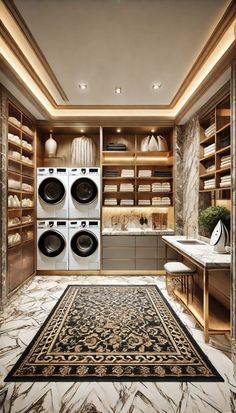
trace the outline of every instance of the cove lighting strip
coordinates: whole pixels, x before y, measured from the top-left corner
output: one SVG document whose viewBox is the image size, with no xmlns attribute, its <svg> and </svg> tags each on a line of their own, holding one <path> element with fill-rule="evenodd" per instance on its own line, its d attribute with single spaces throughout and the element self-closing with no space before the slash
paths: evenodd
<svg viewBox="0 0 236 413">
<path fill-rule="evenodd" d="M 206 61 L 190 83 L 185 91 L 176 104 L 173 109 L 86 109 L 76 109 L 54 107 L 38 86 L 34 80 L 8 46 L 3 38 L 1 41 L 1 48 L 2 54 L 5 60 L 17 74 L 35 97 L 49 113 L 53 117 L 69 117 L 84 116 L 82 117 L 99 116 L 111 117 L 120 116 L 124 117 L 137 116 L 148 117 L 152 116 L 171 117 L 175 118 L 179 112 L 193 94 L 233 43 L 236 37 L 235 29 L 236 25 L 236 18 L 224 34 L 221 39 L 212 52 L 208 57 Z M 30 63 L 37 74 L 58 105 L 61 105 L 61 99 L 50 79 L 27 39 L 21 31 L 7 8 L 1 0 L 0 7 L 0 13 L 2 17 L 2 21 L 6 29 L 11 35 L 21 50 L 25 57 Z"/>
</svg>

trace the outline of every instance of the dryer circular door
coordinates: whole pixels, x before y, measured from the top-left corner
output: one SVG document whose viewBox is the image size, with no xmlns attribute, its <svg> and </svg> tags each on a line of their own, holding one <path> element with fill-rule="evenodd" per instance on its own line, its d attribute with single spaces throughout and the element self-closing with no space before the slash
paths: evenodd
<svg viewBox="0 0 236 413">
<path fill-rule="evenodd" d="M 80 204 L 89 204 L 95 200 L 98 194 L 98 189 L 96 184 L 90 179 L 86 177 L 82 177 L 84 178 L 79 178 L 72 184 L 71 189 L 71 194 L 75 201 Z"/>
<path fill-rule="evenodd" d="M 77 255 L 81 257 L 88 257 L 93 254 L 96 250 L 98 246 L 98 240 L 96 236 L 92 233 L 89 231 L 83 230 L 78 232 L 72 237 L 71 242 L 71 248 L 73 252 Z"/>
<path fill-rule="evenodd" d="M 45 203 L 50 204 L 57 204 L 61 202 L 64 199 L 66 192 L 65 188 L 62 182 L 58 179 L 54 177 L 48 177 L 50 178 L 45 178 L 40 184 L 38 189 L 38 193 L 40 197 Z"/>
<path fill-rule="evenodd" d="M 66 245 L 66 241 L 62 234 L 56 231 L 50 230 L 48 230 L 43 233 L 39 238 L 38 243 L 38 247 L 41 253 L 45 255 L 47 257 L 56 257 L 61 254 L 61 252 L 65 249 Z"/>
</svg>

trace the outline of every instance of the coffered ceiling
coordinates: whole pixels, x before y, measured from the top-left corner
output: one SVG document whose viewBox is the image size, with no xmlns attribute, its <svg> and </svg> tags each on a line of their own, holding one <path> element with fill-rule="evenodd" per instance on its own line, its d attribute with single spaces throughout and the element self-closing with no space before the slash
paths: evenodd
<svg viewBox="0 0 236 413">
<path fill-rule="evenodd" d="M 142 110 L 149 110 L 150 116 L 170 116 L 174 117 L 191 96 L 192 92 L 187 90 L 198 75 L 201 77 L 193 90 L 194 93 L 209 74 L 203 65 L 214 50 L 235 18 L 231 16 L 231 20 L 205 51 L 205 56 L 203 51 L 230 3 L 229 0 L 52 0 L 17 0 L 13 1 L 5 0 L 2 4 L 4 11 L 3 25 L 5 26 L 4 39 L 10 32 L 11 42 L 10 50 L 17 56 L 17 49 L 12 40 L 19 46 L 18 57 L 23 54 L 29 64 L 27 69 L 37 86 L 33 88 L 23 75 L 21 79 L 35 96 L 38 101 L 51 116 L 78 116 L 83 113 L 98 116 L 100 110 L 109 115 L 111 109 L 119 117 L 124 113 L 142 115 Z M 228 48 L 236 40 L 232 30 L 228 35 Z M 122 94 L 115 94 L 115 87 L 122 87 Z M 88 85 L 85 90 L 78 88 L 81 83 Z M 13 57 L 8 62 L 8 69 L 13 63 Z M 160 88 L 152 89 L 155 83 L 160 84 Z M 3 61 L 7 61 L 5 49 Z M 21 31 L 17 31 L 17 26 L 21 26 Z M 216 59 L 210 69 L 217 63 Z M 202 62 L 198 58 L 200 54 Z"/>
</svg>

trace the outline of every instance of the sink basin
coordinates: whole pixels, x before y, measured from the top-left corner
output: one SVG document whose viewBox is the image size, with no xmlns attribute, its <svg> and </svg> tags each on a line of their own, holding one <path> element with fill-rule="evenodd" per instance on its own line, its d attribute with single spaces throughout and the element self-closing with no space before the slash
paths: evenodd
<svg viewBox="0 0 236 413">
<path fill-rule="evenodd" d="M 198 241 L 199 240 L 189 239 L 190 240 L 186 239 L 187 240 L 178 240 L 176 241 L 184 245 L 204 245 L 204 242 Z"/>
</svg>

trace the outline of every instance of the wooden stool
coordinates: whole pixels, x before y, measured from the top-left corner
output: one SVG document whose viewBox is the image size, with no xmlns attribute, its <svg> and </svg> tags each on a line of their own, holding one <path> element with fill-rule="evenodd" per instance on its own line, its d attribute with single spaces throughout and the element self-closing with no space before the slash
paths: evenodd
<svg viewBox="0 0 236 413">
<path fill-rule="evenodd" d="M 194 280 L 193 276 L 195 272 L 195 269 L 193 269 L 181 262 L 168 262 L 164 264 L 164 266 L 166 273 L 166 288 L 168 293 L 168 276 L 172 277 L 180 278 L 181 282 L 181 290 L 185 292 L 186 294 L 187 299 L 187 303 L 188 305 L 189 289 L 189 278 L 191 281 L 191 296 L 193 301 L 193 288 Z"/>
</svg>

